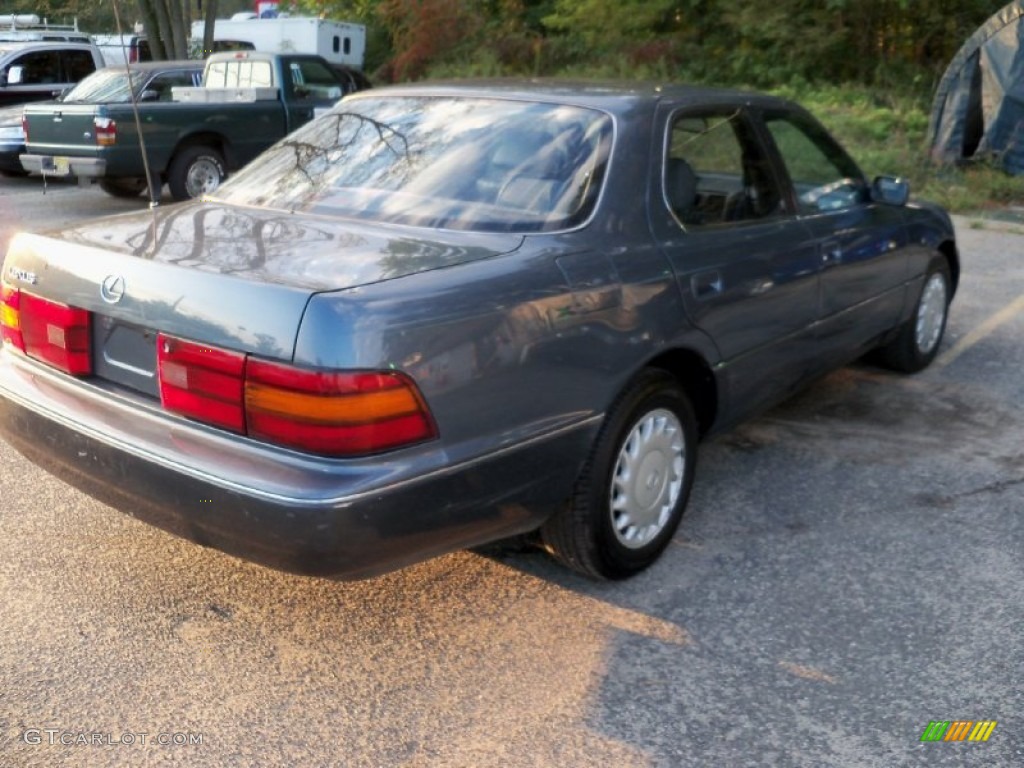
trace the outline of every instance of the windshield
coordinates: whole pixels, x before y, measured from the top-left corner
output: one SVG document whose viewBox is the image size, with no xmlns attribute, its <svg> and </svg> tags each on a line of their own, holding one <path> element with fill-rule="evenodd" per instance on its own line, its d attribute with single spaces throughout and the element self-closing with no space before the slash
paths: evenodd
<svg viewBox="0 0 1024 768">
<path fill-rule="evenodd" d="M 63 96 L 62 101 L 67 102 L 111 103 L 126 102 L 130 101 L 127 76 L 124 70 L 105 69 L 93 73 L 85 78 Z M 134 70 L 131 74 L 135 89 L 142 85 L 144 77 L 143 73 Z"/>
<path fill-rule="evenodd" d="M 421 226 L 480 231 L 533 232 L 560 230 L 583 222 L 594 208 L 611 144 L 612 120 L 606 113 L 572 106 L 481 98 L 423 97 L 390 97 L 383 95 L 345 100 L 328 113 L 282 140 L 222 186 L 215 197 L 226 202 Z"/>
</svg>

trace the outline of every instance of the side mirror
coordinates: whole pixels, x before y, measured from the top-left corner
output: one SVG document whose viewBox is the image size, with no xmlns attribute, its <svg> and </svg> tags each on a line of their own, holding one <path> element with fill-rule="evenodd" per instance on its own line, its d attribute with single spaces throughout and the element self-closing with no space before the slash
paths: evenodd
<svg viewBox="0 0 1024 768">
<path fill-rule="evenodd" d="M 160 92 L 154 89 L 144 89 L 140 94 L 138 98 L 138 102 L 144 102 L 159 101 L 160 97 Z"/>
<path fill-rule="evenodd" d="M 897 206 L 903 206 L 908 202 L 910 193 L 909 181 L 899 177 L 879 176 L 874 179 L 871 188 L 872 201 Z"/>
<path fill-rule="evenodd" d="M 23 74 L 24 68 L 20 65 L 13 65 L 8 70 L 5 85 L 15 85 L 22 84 L 23 80 Z"/>
</svg>

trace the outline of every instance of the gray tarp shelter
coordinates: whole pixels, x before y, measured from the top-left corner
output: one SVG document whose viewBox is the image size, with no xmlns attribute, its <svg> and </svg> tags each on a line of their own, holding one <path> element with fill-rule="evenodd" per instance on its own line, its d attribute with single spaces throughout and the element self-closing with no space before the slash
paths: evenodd
<svg viewBox="0 0 1024 768">
<path fill-rule="evenodd" d="M 996 13 L 967 40 L 952 60 L 938 86 L 931 115 L 929 133 L 932 158 L 939 162 L 955 162 L 974 157 L 996 157 L 1010 174 L 1024 174 L 1024 0 L 1015 0 Z"/>
</svg>

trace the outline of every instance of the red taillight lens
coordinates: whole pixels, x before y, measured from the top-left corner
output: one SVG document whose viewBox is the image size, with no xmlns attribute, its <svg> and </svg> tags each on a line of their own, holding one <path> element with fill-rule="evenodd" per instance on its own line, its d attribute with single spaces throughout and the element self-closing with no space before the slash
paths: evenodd
<svg viewBox="0 0 1024 768">
<path fill-rule="evenodd" d="M 98 146 L 111 146 L 115 144 L 117 136 L 116 122 L 110 118 L 98 116 L 94 118 L 94 125 L 95 141 Z"/>
<path fill-rule="evenodd" d="M 431 415 L 412 379 L 398 372 L 336 372 L 314 371 L 252 358 L 240 353 L 211 347 L 161 334 L 158 338 L 158 374 L 161 399 L 166 409 L 196 420 L 242 433 L 260 440 L 313 453 L 334 456 L 365 455 L 417 443 L 437 436 Z"/>
<path fill-rule="evenodd" d="M 20 290 L 14 287 L 4 284 L 0 288 L 0 330 L 3 342 L 11 345 L 20 351 L 25 352 L 24 340 L 21 329 L 20 312 Z"/>
<path fill-rule="evenodd" d="M 246 368 L 245 404 L 249 435 L 259 439 L 321 454 L 346 455 L 373 453 L 430 439 L 436 435 L 434 424 L 414 383 L 403 374 L 394 372 L 323 372 L 302 370 L 290 366 L 250 359 Z"/>
<path fill-rule="evenodd" d="M 157 353 L 159 386 L 162 405 L 168 410 L 211 424 L 239 432 L 245 432 L 243 405 L 243 375 L 245 364 L 245 354 L 218 349 L 160 334 L 157 340 Z"/>
<path fill-rule="evenodd" d="M 91 349 L 91 317 L 88 311 L 49 301 L 27 293 L 5 287 L 3 291 L 3 339 L 28 355 L 73 375 L 87 375 L 92 372 Z"/>
</svg>

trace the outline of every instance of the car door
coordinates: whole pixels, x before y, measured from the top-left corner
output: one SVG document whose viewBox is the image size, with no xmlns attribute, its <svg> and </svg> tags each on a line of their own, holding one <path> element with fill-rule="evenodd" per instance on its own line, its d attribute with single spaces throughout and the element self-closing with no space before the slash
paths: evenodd
<svg viewBox="0 0 1024 768">
<path fill-rule="evenodd" d="M 308 57 L 295 57 L 281 63 L 285 73 L 288 118 L 288 132 L 293 131 L 315 117 L 328 111 L 344 94 L 344 88 L 337 74 L 320 60 Z"/>
<path fill-rule="evenodd" d="M 727 104 L 700 109 L 684 108 L 661 118 L 665 131 L 657 184 L 661 199 L 652 202 L 652 228 L 673 268 L 689 319 L 711 338 L 720 352 L 719 370 L 731 399 L 730 412 L 735 418 L 756 410 L 784 394 L 809 373 L 815 349 L 809 339 L 818 315 L 820 259 L 817 248 L 790 207 L 765 145 L 744 107 Z"/>
<path fill-rule="evenodd" d="M 86 50 L 66 50 L 61 52 L 62 64 L 62 79 L 61 90 L 71 87 L 96 70 L 96 64 L 91 52 Z"/>
<path fill-rule="evenodd" d="M 3 70 L 5 86 L 0 89 L 0 104 L 14 104 L 53 99 L 53 92 L 61 90 L 61 73 L 60 52 L 56 48 L 38 51 L 31 51 L 12 58 Z"/>
<path fill-rule="evenodd" d="M 902 208 L 872 201 L 869 186 L 859 168 L 818 123 L 804 113 L 766 112 L 764 123 L 774 142 L 789 178 L 800 222 L 807 227 L 820 255 L 822 266 L 818 333 L 825 351 L 848 357 L 896 324 L 905 297 L 902 288 L 908 269 L 908 238 Z"/>
</svg>

